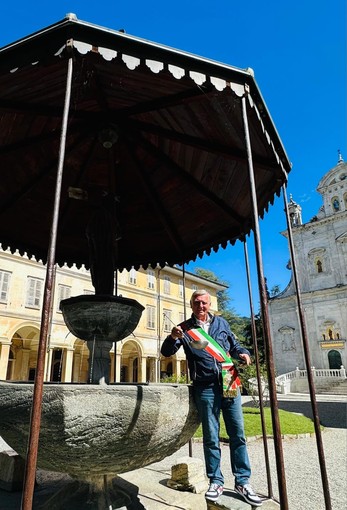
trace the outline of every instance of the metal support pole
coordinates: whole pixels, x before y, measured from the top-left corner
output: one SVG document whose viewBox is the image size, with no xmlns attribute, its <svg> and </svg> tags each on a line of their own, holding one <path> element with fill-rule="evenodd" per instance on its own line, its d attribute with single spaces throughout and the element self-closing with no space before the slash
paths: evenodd
<svg viewBox="0 0 347 510">
<path fill-rule="evenodd" d="M 187 319 L 186 302 L 186 277 L 185 270 L 185 266 L 184 262 L 182 267 L 183 287 L 183 294 L 184 314 L 184 321 L 188 320 Z M 192 439 L 190 439 L 188 444 L 189 452 L 189 457 L 193 457 L 193 446 Z M 186 383 L 188 384 L 189 380 L 188 365 L 187 359 L 186 361 Z"/>
<path fill-rule="evenodd" d="M 281 510 L 289 510 L 288 503 L 285 474 L 282 441 L 280 427 L 276 389 L 272 346 L 270 334 L 270 328 L 266 287 L 264 277 L 259 226 L 256 190 L 253 165 L 250 139 L 247 114 L 247 106 L 246 102 L 247 98 L 243 95 L 242 100 L 242 110 L 244 131 L 247 155 L 253 216 L 253 222 L 258 281 L 261 305 L 264 337 L 267 365 L 269 390 L 275 449 L 276 464 L 280 499 L 280 506 Z"/>
<path fill-rule="evenodd" d="M 160 351 L 161 345 L 160 346 L 161 340 L 161 320 L 160 322 L 161 313 L 160 315 L 161 301 L 160 277 L 161 268 L 158 269 L 157 280 L 157 352 L 156 375 L 156 382 L 160 384 L 160 363 L 161 355 Z"/>
<path fill-rule="evenodd" d="M 70 103 L 73 68 L 73 60 L 71 55 L 68 61 L 67 78 L 60 144 L 53 214 L 48 252 L 44 295 L 41 319 L 41 326 L 34 386 L 30 428 L 25 470 L 23 490 L 21 506 L 21 510 L 31 510 L 32 506 L 35 480 L 41 418 L 43 387 L 45 357 L 51 307 L 56 245 L 61 190 L 67 131 L 68 115 Z"/>
<path fill-rule="evenodd" d="M 268 498 L 273 499 L 273 493 L 268 448 L 265 419 L 264 412 L 263 397 L 261 389 L 262 386 L 261 381 L 259 363 L 259 354 L 255 321 L 254 309 L 253 304 L 251 283 L 247 243 L 245 238 L 244 243 L 244 252 L 248 287 L 251 318 L 251 327 L 253 342 L 256 367 L 257 380 L 259 396 L 259 404 L 261 420 L 263 443 L 267 478 L 268 492 Z"/>
<path fill-rule="evenodd" d="M 47 354 L 49 354 L 50 350 L 51 341 L 51 337 L 53 325 L 53 313 L 55 286 L 56 277 L 56 273 L 57 269 L 56 264 L 54 264 L 52 279 L 52 291 L 50 307 L 49 321 L 48 330 L 48 334 L 47 338 L 48 338 L 46 349 Z M 47 363 L 45 380 L 50 382 L 50 363 Z"/>
<path fill-rule="evenodd" d="M 282 188 L 283 190 L 284 208 L 286 216 L 288 236 L 293 276 L 296 292 L 299 320 L 302 338 L 308 381 L 313 417 L 316 439 L 321 475 L 326 510 L 332 510 L 331 501 L 327 474 L 324 453 L 323 445 L 320 427 L 320 423 L 316 398 L 314 381 L 311 369 L 310 351 L 301 297 L 300 285 L 298 279 L 296 259 L 293 240 L 286 190 L 285 184 Z"/>
</svg>

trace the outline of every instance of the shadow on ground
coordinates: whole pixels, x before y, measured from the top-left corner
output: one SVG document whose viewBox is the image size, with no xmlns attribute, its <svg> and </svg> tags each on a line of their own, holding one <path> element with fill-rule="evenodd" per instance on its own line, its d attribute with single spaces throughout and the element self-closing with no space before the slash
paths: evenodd
<svg viewBox="0 0 347 510">
<path fill-rule="evenodd" d="M 347 402 L 318 402 L 317 404 L 319 417 L 321 425 L 332 428 L 347 428 Z M 280 409 L 291 412 L 300 413 L 313 420 L 312 406 L 310 401 L 279 401 L 278 405 Z"/>
</svg>

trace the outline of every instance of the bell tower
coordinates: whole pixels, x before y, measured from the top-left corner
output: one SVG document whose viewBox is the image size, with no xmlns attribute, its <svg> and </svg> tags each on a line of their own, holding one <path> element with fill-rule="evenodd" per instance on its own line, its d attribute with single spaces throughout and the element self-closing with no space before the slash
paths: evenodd
<svg viewBox="0 0 347 510">
<path fill-rule="evenodd" d="M 296 227 L 302 225 L 302 210 L 301 206 L 296 203 L 293 199 L 292 195 L 290 195 L 290 200 L 288 206 L 289 215 L 291 224 L 292 227 Z"/>
</svg>

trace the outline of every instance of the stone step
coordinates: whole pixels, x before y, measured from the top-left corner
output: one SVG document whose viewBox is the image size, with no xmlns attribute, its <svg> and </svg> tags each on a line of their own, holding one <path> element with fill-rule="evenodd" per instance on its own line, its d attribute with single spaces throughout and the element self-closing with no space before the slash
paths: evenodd
<svg viewBox="0 0 347 510">
<path fill-rule="evenodd" d="M 347 395 L 347 380 L 344 381 L 339 383 L 335 382 L 328 386 L 328 385 L 323 388 L 320 388 L 317 392 L 317 393 L 322 394 L 330 394 Z"/>
</svg>

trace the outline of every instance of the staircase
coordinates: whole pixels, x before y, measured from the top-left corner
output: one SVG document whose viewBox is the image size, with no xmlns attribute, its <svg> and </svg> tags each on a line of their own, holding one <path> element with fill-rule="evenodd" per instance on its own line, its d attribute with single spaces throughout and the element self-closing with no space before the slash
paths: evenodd
<svg viewBox="0 0 347 510">
<path fill-rule="evenodd" d="M 322 394 L 345 395 L 347 396 L 347 379 L 346 379 L 342 382 L 333 382 L 329 384 L 331 385 L 324 387 L 326 388 L 320 388 L 317 392 L 317 393 Z"/>
</svg>

